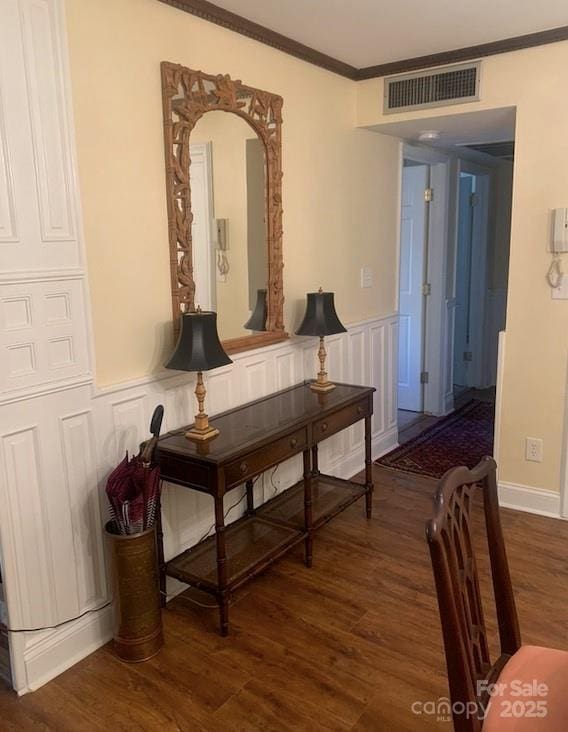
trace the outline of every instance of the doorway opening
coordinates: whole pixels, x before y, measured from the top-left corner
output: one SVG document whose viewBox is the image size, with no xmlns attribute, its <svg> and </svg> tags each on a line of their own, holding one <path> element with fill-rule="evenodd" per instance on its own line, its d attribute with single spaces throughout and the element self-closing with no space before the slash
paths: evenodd
<svg viewBox="0 0 568 732">
<path fill-rule="evenodd" d="M 489 316 L 487 265 L 490 241 L 489 221 L 490 191 L 489 171 L 475 172 L 460 162 L 457 185 L 457 231 L 455 261 L 455 299 L 453 357 L 453 385 L 454 403 L 471 390 L 483 390 L 493 388 L 492 374 L 496 373 L 496 364 L 489 363 L 490 357 L 488 352 L 490 325 L 486 320 Z"/>
<path fill-rule="evenodd" d="M 443 150 L 405 143 L 402 166 L 399 279 L 398 420 L 400 446 L 415 439 L 436 426 L 442 418 L 454 412 L 458 413 L 473 401 L 494 405 L 497 374 L 499 332 L 505 330 L 512 193 L 513 148 L 510 142 L 492 147 L 496 154 L 456 145 Z M 482 407 L 474 413 L 486 415 L 488 433 L 493 440 L 494 410 Z M 457 419 L 454 426 L 457 431 L 466 422 Z"/>
</svg>

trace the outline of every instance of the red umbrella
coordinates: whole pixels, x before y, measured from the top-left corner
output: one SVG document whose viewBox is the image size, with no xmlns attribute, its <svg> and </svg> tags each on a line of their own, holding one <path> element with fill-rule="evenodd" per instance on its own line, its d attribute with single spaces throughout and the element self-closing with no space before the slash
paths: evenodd
<svg viewBox="0 0 568 732">
<path fill-rule="evenodd" d="M 158 466 L 152 466 L 152 458 L 155 446 L 158 441 L 164 410 L 160 404 L 154 411 L 150 427 L 152 437 L 144 446 L 139 455 L 131 459 L 126 455 L 122 462 L 114 469 L 107 480 L 106 491 L 110 505 L 111 515 L 118 533 L 123 534 L 132 534 L 139 533 L 154 525 L 160 489 L 160 475 Z"/>
</svg>

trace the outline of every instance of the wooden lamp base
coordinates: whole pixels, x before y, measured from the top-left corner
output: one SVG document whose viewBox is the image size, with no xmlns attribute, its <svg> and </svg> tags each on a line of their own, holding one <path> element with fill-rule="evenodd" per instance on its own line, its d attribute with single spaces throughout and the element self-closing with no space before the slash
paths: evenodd
<svg viewBox="0 0 568 732">
<path fill-rule="evenodd" d="M 185 437 L 190 440 L 201 442 L 209 440 L 215 437 L 219 434 L 219 430 L 209 425 L 204 429 L 199 429 L 195 427 L 192 428 L 185 433 Z"/>
<path fill-rule="evenodd" d="M 326 393 L 336 388 L 336 385 L 328 379 L 328 375 L 325 369 L 326 353 L 324 342 L 324 337 L 320 335 L 320 344 L 318 352 L 318 358 L 320 362 L 320 371 L 318 372 L 317 379 L 315 382 L 310 383 L 310 389 L 318 393 Z"/>
<path fill-rule="evenodd" d="M 322 382 L 318 381 L 310 383 L 310 389 L 315 392 L 320 393 L 326 393 L 336 388 L 336 386 L 333 382 L 327 381 Z"/>
<path fill-rule="evenodd" d="M 203 381 L 202 372 L 197 372 L 197 381 L 195 393 L 198 403 L 199 410 L 195 418 L 194 426 L 184 434 L 187 439 L 201 443 L 207 441 L 216 437 L 219 433 L 218 429 L 209 424 L 209 419 L 204 410 L 204 406 L 206 391 Z"/>
</svg>

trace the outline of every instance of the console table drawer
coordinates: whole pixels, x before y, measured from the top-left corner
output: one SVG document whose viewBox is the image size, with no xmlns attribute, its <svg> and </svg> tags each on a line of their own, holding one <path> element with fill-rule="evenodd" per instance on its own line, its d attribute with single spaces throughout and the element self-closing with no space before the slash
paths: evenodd
<svg viewBox="0 0 568 732">
<path fill-rule="evenodd" d="M 364 418 L 371 415 L 372 412 L 370 400 L 366 399 L 355 404 L 345 407 L 339 411 L 327 417 L 314 422 L 313 431 L 314 441 L 319 441 L 328 437 L 346 428 Z"/>
<path fill-rule="evenodd" d="M 266 448 L 262 448 L 226 465 L 225 470 L 226 489 L 242 483 L 248 479 L 254 477 L 274 465 L 284 461 L 302 451 L 308 446 L 307 430 L 303 428 L 276 441 Z"/>
</svg>

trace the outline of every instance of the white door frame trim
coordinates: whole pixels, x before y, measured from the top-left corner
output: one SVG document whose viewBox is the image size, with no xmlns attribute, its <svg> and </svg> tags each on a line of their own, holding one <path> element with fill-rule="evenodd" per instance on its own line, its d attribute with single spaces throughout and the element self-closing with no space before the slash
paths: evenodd
<svg viewBox="0 0 568 732">
<path fill-rule="evenodd" d="M 430 165 L 431 179 L 430 185 L 434 191 L 433 201 L 430 206 L 428 230 L 428 252 L 427 277 L 432 289 L 426 307 L 425 340 L 425 369 L 429 374 L 429 381 L 424 388 L 424 411 L 436 415 L 444 415 L 444 389 L 445 377 L 444 368 L 440 368 L 440 364 L 444 364 L 446 293 L 448 243 L 448 224 L 450 177 L 450 157 L 443 152 L 428 147 L 402 142 L 401 147 L 401 162 L 400 181 L 402 177 L 402 166 L 405 159 L 424 164 Z M 397 252 L 397 275 L 399 275 L 400 263 L 401 239 L 399 226 Z M 396 290 L 397 300 L 397 311 L 399 304 L 399 277 L 397 276 Z M 402 214 L 402 196 L 400 191 L 399 208 L 399 221 Z M 442 262 L 442 267 L 431 268 L 431 261 Z M 396 366 L 398 371 L 398 355 Z"/>
<path fill-rule="evenodd" d="M 460 174 L 464 173 L 476 176 L 482 188 L 480 198 L 481 219 L 479 224 L 481 232 L 484 232 L 484 242 L 478 243 L 478 250 L 479 256 L 477 260 L 478 277 L 476 278 L 477 288 L 472 295 L 480 303 L 478 315 L 473 334 L 473 356 L 472 367 L 474 383 L 478 384 L 480 388 L 487 386 L 486 381 L 485 357 L 488 346 L 487 339 L 483 337 L 487 331 L 486 327 L 488 290 L 487 269 L 487 259 L 489 240 L 489 210 L 492 180 L 492 169 L 458 157 L 456 176 L 454 183 L 456 187 L 456 229 L 452 244 L 452 257 L 454 262 L 453 273 L 453 280 L 451 288 L 453 298 L 456 299 L 457 249 L 458 245 L 459 207 L 459 184 Z M 447 358 L 453 363 L 454 353 L 446 353 Z"/>
</svg>

